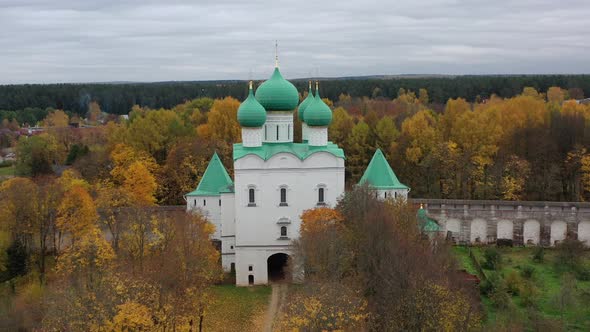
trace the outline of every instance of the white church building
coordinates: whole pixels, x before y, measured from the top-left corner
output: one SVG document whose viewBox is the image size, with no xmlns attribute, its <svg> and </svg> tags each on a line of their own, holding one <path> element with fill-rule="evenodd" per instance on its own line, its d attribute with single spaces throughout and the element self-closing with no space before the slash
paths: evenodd
<svg viewBox="0 0 590 332">
<path fill-rule="evenodd" d="M 229 176 L 218 155 L 214 154 L 196 190 L 185 195 L 188 211 L 201 210 L 217 228 L 213 238 L 221 242 L 222 265 L 225 271 L 235 271 L 237 286 L 267 284 L 271 279 L 283 277 L 287 259 L 292 252 L 292 240 L 299 236 L 302 211 L 322 206 L 335 207 L 345 188 L 345 152 L 328 139 L 328 128 L 332 119 L 332 111 L 321 99 L 317 82 L 314 95 L 310 81 L 308 96 L 299 105 L 299 94 L 295 86 L 283 78 L 276 64 L 273 75 L 258 87 L 254 94 L 251 81 L 248 96 L 241 104 L 236 115 L 242 131 L 242 142 L 233 145 L 234 180 Z M 378 196 L 384 198 L 407 197 L 410 188 L 400 183 L 381 151 L 377 150 L 360 182 L 370 184 Z M 294 123 L 295 109 L 302 124 L 302 142 L 294 142 Z"/>
</svg>

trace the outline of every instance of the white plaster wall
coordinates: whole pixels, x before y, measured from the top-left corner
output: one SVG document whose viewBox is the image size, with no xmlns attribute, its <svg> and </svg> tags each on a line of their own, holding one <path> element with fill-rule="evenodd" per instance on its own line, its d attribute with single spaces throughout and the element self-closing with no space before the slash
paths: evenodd
<svg viewBox="0 0 590 332">
<path fill-rule="evenodd" d="M 308 136 L 308 144 L 311 146 L 327 146 L 328 140 L 328 131 L 327 127 L 314 127 L 310 126 L 307 130 Z"/>
<path fill-rule="evenodd" d="M 450 219 L 446 221 L 445 228 L 445 232 L 452 232 L 452 236 L 457 239 L 458 239 L 460 235 L 461 225 L 461 221 L 458 219 Z"/>
<path fill-rule="evenodd" d="M 510 220 L 499 220 L 497 224 L 497 239 L 508 239 L 512 240 L 513 238 L 513 222 Z"/>
<path fill-rule="evenodd" d="M 551 246 L 555 245 L 555 241 L 563 241 L 566 237 L 567 228 L 567 224 L 563 221 L 553 221 L 551 224 L 551 232 L 550 236 Z"/>
<path fill-rule="evenodd" d="M 471 243 L 476 243 L 476 240 L 479 236 L 480 242 L 481 243 L 487 243 L 487 221 L 483 219 L 474 219 L 471 223 L 471 230 L 470 239 Z"/>
<path fill-rule="evenodd" d="M 304 122 L 302 122 L 302 139 L 303 141 L 307 141 L 309 136 L 308 131 L 308 125 Z"/>
<path fill-rule="evenodd" d="M 408 196 L 409 190 L 405 189 L 399 189 L 397 190 L 375 190 L 373 191 L 378 199 L 402 199 L 406 200 Z"/>
<path fill-rule="evenodd" d="M 187 211 L 200 211 L 215 227 L 215 231 L 211 238 L 216 239 L 221 239 L 221 208 L 219 203 L 221 199 L 219 195 L 215 196 L 186 196 L 187 206 Z"/>
<path fill-rule="evenodd" d="M 228 236 L 235 236 L 235 193 L 223 193 L 220 195 L 221 201 L 220 215 L 221 225 L 221 233 L 222 239 Z"/>
<path fill-rule="evenodd" d="M 294 129 L 293 122 L 293 112 L 284 112 L 272 111 L 267 113 L 267 118 L 265 123 L 263 127 L 263 134 L 262 132 L 264 142 L 293 142 L 293 133 Z M 278 129 L 278 140 L 277 137 L 277 127 Z"/>
<path fill-rule="evenodd" d="M 536 245 L 539 244 L 540 240 L 540 222 L 536 220 L 527 220 L 524 222 L 523 229 L 523 240 L 525 244 L 529 244 L 529 241 Z"/>
<path fill-rule="evenodd" d="M 266 255 L 271 249 L 278 253 L 275 248 L 290 248 L 291 240 L 299 237 L 300 216 L 303 211 L 317 206 L 318 200 L 317 187 L 321 186 L 325 188 L 324 198 L 327 206 L 335 206 L 338 198 L 344 193 L 344 160 L 325 152 L 317 152 L 303 161 L 290 153 L 279 153 L 265 162 L 258 157 L 251 154 L 234 162 L 235 178 L 235 235 L 237 285 L 248 284 L 248 273 L 247 268 L 249 264 L 255 264 L 255 284 L 266 283 L 267 274 L 266 267 Z M 248 188 L 254 185 L 256 192 L 256 206 L 248 207 Z M 280 187 L 287 188 L 287 206 L 280 206 Z M 280 226 L 288 226 L 288 239 L 280 239 Z M 278 225 L 279 221 L 289 223 Z"/>
<path fill-rule="evenodd" d="M 590 221 L 581 221 L 578 225 L 578 239 L 581 241 L 585 242 L 586 246 L 590 246 Z"/>
<path fill-rule="evenodd" d="M 277 253 L 284 253 L 291 256 L 291 249 L 288 247 L 275 247 L 271 248 L 253 247 L 239 247 L 236 253 L 236 284 L 239 286 L 249 286 L 248 278 L 249 274 L 254 276 L 254 285 L 268 284 L 267 258 Z M 252 266 L 252 271 L 249 271 L 249 266 Z"/>
<path fill-rule="evenodd" d="M 258 147 L 262 145 L 263 128 L 262 127 L 256 128 L 251 128 L 243 127 L 242 130 L 242 142 L 243 146 L 248 147 Z"/>
<path fill-rule="evenodd" d="M 223 254 L 222 252 L 221 259 L 222 263 L 222 267 L 225 272 L 230 272 L 231 270 L 231 264 L 234 263 L 235 265 L 235 254 Z"/>
</svg>

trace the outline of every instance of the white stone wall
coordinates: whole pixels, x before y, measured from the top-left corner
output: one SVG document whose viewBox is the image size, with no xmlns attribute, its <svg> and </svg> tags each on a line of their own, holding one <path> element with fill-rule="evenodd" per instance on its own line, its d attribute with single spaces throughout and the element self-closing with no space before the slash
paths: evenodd
<svg viewBox="0 0 590 332">
<path fill-rule="evenodd" d="M 479 238 L 480 243 L 487 243 L 487 221 L 483 219 L 474 219 L 471 223 L 470 239 L 471 243 L 476 243 L 478 238 Z"/>
<path fill-rule="evenodd" d="M 250 128 L 242 127 L 241 131 L 242 135 L 242 143 L 244 147 L 260 147 L 262 144 L 263 127 L 257 128 Z"/>
<path fill-rule="evenodd" d="M 268 111 L 267 114 L 267 118 L 263 128 L 263 134 L 262 132 L 264 142 L 293 142 L 294 129 L 293 122 L 293 112 L 273 111 Z"/>
<path fill-rule="evenodd" d="M 530 243 L 536 245 L 540 243 L 540 222 L 536 220 L 527 220 L 524 222 L 523 229 L 523 240 L 524 244 L 528 244 Z"/>
<path fill-rule="evenodd" d="M 513 222 L 509 220 L 499 220 L 497 224 L 497 239 L 508 239 L 512 240 L 513 238 Z"/>
<path fill-rule="evenodd" d="M 407 199 L 408 197 L 409 190 L 407 189 L 399 189 L 395 190 L 373 190 L 374 193 L 376 198 L 383 200 L 384 199 Z"/>
<path fill-rule="evenodd" d="M 236 284 L 239 286 L 249 286 L 249 281 L 248 276 L 250 275 L 254 276 L 254 285 L 262 285 L 268 283 L 268 278 L 267 261 L 270 256 L 277 253 L 284 253 L 290 256 L 292 252 L 289 246 L 285 246 L 283 247 L 276 247 L 272 248 L 268 247 L 244 247 L 239 249 L 236 255 Z M 252 271 L 249 270 L 251 266 Z"/>
<path fill-rule="evenodd" d="M 220 195 L 222 203 L 221 210 L 221 238 L 222 242 L 221 246 L 222 266 L 225 271 L 230 271 L 231 267 L 231 263 L 235 263 L 235 193 L 224 193 Z"/>
<path fill-rule="evenodd" d="M 567 228 L 567 224 L 563 221 L 553 221 L 551 224 L 550 244 L 551 246 L 555 245 L 556 241 L 563 241 L 566 237 Z"/>
<path fill-rule="evenodd" d="M 590 246 L 590 221 L 581 221 L 578 225 L 578 239 L 585 242 L 586 246 Z"/>
<path fill-rule="evenodd" d="M 308 125 L 304 122 L 302 122 L 302 139 L 303 141 L 307 141 L 309 136 L 308 131 Z"/>
<path fill-rule="evenodd" d="M 326 127 L 313 127 L 309 126 L 307 130 L 308 136 L 308 142 L 310 146 L 327 146 L 328 140 L 328 128 Z"/>
<path fill-rule="evenodd" d="M 461 227 L 461 220 L 457 219 L 452 218 L 452 219 L 447 220 L 445 226 L 445 233 L 450 231 L 452 234 L 453 238 L 457 240 L 458 241 L 460 237 Z"/>
<path fill-rule="evenodd" d="M 249 155 L 237 160 L 234 164 L 235 178 L 235 229 L 236 269 L 239 286 L 247 283 L 249 265 L 255 265 L 255 283 L 266 283 L 267 274 L 266 267 L 266 260 L 270 252 L 275 253 L 280 250 L 290 249 L 292 239 L 299 237 L 300 216 L 303 211 L 318 206 L 318 187 L 324 187 L 324 199 L 327 206 L 335 206 L 338 198 L 344 193 L 344 160 L 326 152 L 316 152 L 303 161 L 289 153 L 280 153 L 265 161 L 254 155 Z M 248 206 L 248 188 L 254 188 L 256 195 L 256 206 Z M 287 188 L 287 206 L 281 206 L 280 201 L 280 188 Z M 287 239 L 280 238 L 280 226 L 287 226 Z"/>
<path fill-rule="evenodd" d="M 211 238 L 215 239 L 221 239 L 221 231 L 222 227 L 221 222 L 221 208 L 220 204 L 221 198 L 218 194 L 217 196 L 186 196 L 187 206 L 187 211 L 200 211 L 215 227 L 215 231 Z"/>
</svg>

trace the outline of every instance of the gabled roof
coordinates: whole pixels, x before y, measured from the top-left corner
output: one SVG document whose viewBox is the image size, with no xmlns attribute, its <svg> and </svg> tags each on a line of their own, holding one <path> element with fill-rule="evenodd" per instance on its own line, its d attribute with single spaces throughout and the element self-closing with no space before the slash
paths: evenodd
<svg viewBox="0 0 590 332">
<path fill-rule="evenodd" d="M 377 149 L 359 183 L 360 184 L 368 183 L 373 189 L 408 189 L 410 188 L 400 182 L 387 161 L 381 150 Z"/>
<path fill-rule="evenodd" d="M 214 153 L 196 190 L 185 195 L 188 196 L 215 196 L 221 193 L 226 193 L 233 192 L 233 182 L 224 166 L 223 165 L 217 153 Z"/>
</svg>

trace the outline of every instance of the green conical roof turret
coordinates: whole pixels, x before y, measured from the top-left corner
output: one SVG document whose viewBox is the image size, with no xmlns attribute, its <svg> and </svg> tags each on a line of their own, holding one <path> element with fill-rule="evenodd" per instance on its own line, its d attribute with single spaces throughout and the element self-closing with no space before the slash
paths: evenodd
<svg viewBox="0 0 590 332">
<path fill-rule="evenodd" d="M 187 196 L 215 196 L 221 193 L 233 192 L 233 182 L 230 177 L 216 152 L 215 152 L 210 161 L 206 170 L 202 177 L 196 190 L 185 195 Z"/>
<path fill-rule="evenodd" d="M 309 81 L 309 89 L 307 97 L 302 101 L 298 108 L 298 117 L 302 122 L 306 121 L 304 119 L 304 113 L 306 108 L 314 101 L 314 97 L 312 89 L 312 83 L 313 82 Z"/>
<path fill-rule="evenodd" d="M 387 161 L 381 150 L 377 149 L 359 183 L 361 185 L 366 183 L 371 187 L 375 189 L 387 190 L 392 189 L 408 189 L 410 188 L 400 182 Z"/>
<path fill-rule="evenodd" d="M 319 85 L 316 80 L 316 93 L 314 99 L 314 101 L 307 106 L 304 112 L 304 117 L 305 123 L 309 126 L 317 126 L 322 127 L 327 126 L 331 123 L 332 117 L 332 113 L 331 109 L 327 106 L 321 98 L 319 92 Z"/>
<path fill-rule="evenodd" d="M 243 101 L 239 107 L 237 114 L 237 118 L 239 123 L 242 127 L 260 127 L 265 124 L 266 118 L 266 111 L 262 105 L 258 102 L 254 96 L 252 85 L 252 81 L 249 84 L 249 93 L 247 98 Z"/>
</svg>

